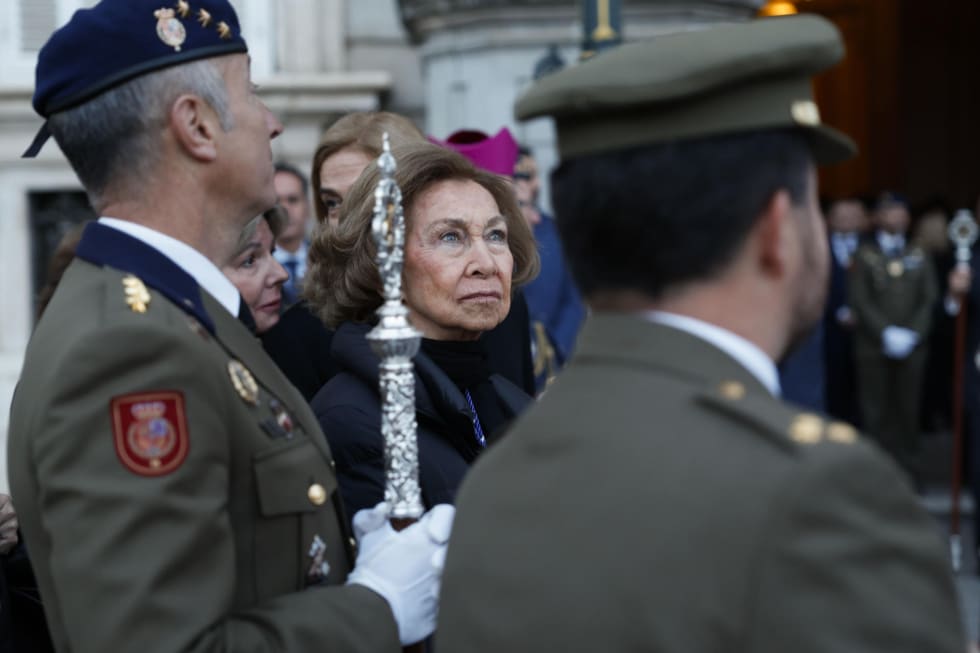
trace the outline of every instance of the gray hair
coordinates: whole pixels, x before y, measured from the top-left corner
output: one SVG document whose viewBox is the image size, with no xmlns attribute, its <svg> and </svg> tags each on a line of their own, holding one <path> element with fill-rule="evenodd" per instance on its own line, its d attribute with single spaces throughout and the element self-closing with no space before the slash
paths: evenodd
<svg viewBox="0 0 980 653">
<path fill-rule="evenodd" d="M 48 123 L 52 133 L 86 190 L 93 208 L 100 210 L 105 193 L 111 184 L 124 185 L 150 177 L 159 159 L 160 148 L 159 133 L 175 100 L 182 94 L 198 95 L 214 109 L 224 130 L 229 131 L 234 125 L 229 111 L 227 90 L 221 71 L 213 59 L 205 59 L 163 69 L 137 77 L 111 89 L 80 105 L 50 116 Z"/>
</svg>

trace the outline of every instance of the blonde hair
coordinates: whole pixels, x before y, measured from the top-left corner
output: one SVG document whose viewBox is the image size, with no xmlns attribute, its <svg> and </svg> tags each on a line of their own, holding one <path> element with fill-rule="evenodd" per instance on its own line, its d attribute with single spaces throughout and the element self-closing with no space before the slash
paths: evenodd
<svg viewBox="0 0 980 653">
<path fill-rule="evenodd" d="M 352 147 L 371 158 L 377 158 L 381 152 L 383 133 L 388 132 L 390 144 L 393 148 L 403 144 L 426 141 L 424 134 L 408 119 L 395 113 L 380 111 L 382 112 L 357 112 L 346 114 L 326 129 L 314 154 L 311 173 L 311 178 L 315 190 L 319 188 L 320 170 L 327 158 L 344 149 Z M 328 211 L 318 192 L 313 192 L 316 221 L 321 224 L 327 220 Z"/>
</svg>

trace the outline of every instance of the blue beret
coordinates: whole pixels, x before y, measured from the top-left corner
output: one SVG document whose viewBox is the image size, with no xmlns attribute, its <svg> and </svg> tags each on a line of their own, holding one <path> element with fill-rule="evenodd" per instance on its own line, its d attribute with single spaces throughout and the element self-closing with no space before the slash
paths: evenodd
<svg viewBox="0 0 980 653">
<path fill-rule="evenodd" d="M 92 8 L 76 11 L 68 23 L 53 34 L 39 53 L 33 107 L 43 117 L 77 106 L 105 91 L 143 74 L 198 59 L 248 51 L 235 11 L 228 0 L 103 0 Z M 39 137 L 24 156 L 34 156 L 48 134 L 43 127 Z"/>
</svg>

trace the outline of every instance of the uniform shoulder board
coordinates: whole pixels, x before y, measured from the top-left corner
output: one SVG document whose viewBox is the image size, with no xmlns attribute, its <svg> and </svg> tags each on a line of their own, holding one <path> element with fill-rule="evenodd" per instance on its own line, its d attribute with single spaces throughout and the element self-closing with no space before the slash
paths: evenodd
<svg viewBox="0 0 980 653">
<path fill-rule="evenodd" d="M 767 394 L 747 391 L 742 383 L 735 381 L 723 381 L 717 387 L 703 391 L 698 396 L 699 403 L 709 409 L 723 414 L 742 423 L 746 427 L 767 437 L 776 444 L 791 450 L 826 443 L 841 445 L 852 445 L 858 441 L 858 430 L 843 422 L 828 420 L 815 413 L 802 411 Z"/>
</svg>

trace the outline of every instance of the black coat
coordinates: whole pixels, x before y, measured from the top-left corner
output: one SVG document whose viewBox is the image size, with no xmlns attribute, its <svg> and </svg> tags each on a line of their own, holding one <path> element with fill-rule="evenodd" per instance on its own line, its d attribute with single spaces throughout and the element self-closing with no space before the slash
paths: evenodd
<svg viewBox="0 0 980 653">
<path fill-rule="evenodd" d="M 332 332 L 319 319 L 305 302 L 299 302 L 288 309 L 274 327 L 261 336 L 263 347 L 284 374 L 309 401 L 339 369 L 330 356 Z M 519 291 L 513 294 L 510 313 L 497 327 L 485 333 L 481 339 L 488 353 L 491 370 L 505 377 L 529 394 L 536 391 L 531 354 L 529 316 L 527 304 L 523 294 Z"/>
<path fill-rule="evenodd" d="M 344 322 L 333 336 L 332 355 L 340 370 L 313 398 L 312 407 L 329 442 L 336 463 L 340 490 L 349 518 L 358 510 L 372 507 L 384 498 L 384 474 L 383 439 L 380 431 L 381 417 L 378 387 L 378 361 L 365 338 L 369 326 Z M 421 351 L 414 359 L 421 491 L 423 503 L 427 509 L 439 503 L 453 503 L 459 486 L 476 454 L 471 411 L 464 395 L 442 370 Z M 500 374 L 492 374 L 490 378 L 505 417 L 511 419 L 527 406 L 532 398 Z M 499 430 L 488 435 L 488 445 L 501 435 Z"/>
</svg>

